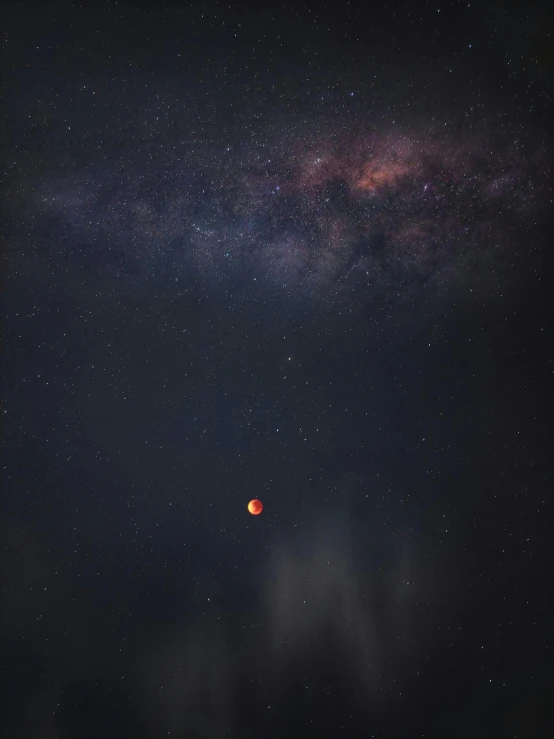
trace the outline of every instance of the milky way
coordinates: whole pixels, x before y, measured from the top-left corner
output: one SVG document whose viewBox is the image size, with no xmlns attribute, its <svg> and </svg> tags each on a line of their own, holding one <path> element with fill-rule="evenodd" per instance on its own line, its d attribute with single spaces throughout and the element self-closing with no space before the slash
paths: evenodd
<svg viewBox="0 0 554 739">
<path fill-rule="evenodd" d="M 173 135 L 176 121 L 167 113 L 160 119 L 150 113 L 146 133 L 134 123 L 125 142 L 113 135 L 107 144 L 100 136 L 99 153 L 91 151 L 75 162 L 67 151 L 55 154 L 34 177 L 28 206 L 35 228 L 48 232 L 55 226 L 58 237 L 51 247 L 55 260 L 66 256 L 91 268 L 140 282 L 148 278 L 185 286 L 190 278 L 218 285 L 266 286 L 288 297 L 315 296 L 326 299 L 355 292 L 360 297 L 410 298 L 413 294 L 439 294 L 449 290 L 476 291 L 488 296 L 502 290 L 502 269 L 513 257 L 514 234 L 540 210 L 546 155 L 539 142 L 530 147 L 515 129 L 495 136 L 493 127 L 475 126 L 475 134 L 460 136 L 452 122 L 413 127 L 382 124 L 361 130 L 359 125 L 348 128 L 315 122 L 309 127 L 286 121 L 242 142 L 235 132 L 232 142 L 207 140 L 199 144 L 183 135 Z M 90 134 L 85 121 L 77 134 L 80 147 Z"/>
</svg>

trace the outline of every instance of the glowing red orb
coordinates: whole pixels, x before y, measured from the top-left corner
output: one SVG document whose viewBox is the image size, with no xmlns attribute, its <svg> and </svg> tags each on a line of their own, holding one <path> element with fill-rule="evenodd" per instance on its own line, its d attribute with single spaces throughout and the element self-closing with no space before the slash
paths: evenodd
<svg viewBox="0 0 554 739">
<path fill-rule="evenodd" d="M 257 499 L 252 499 L 248 504 L 248 511 L 253 515 L 259 515 L 263 510 L 263 505 L 261 501 Z"/>
</svg>

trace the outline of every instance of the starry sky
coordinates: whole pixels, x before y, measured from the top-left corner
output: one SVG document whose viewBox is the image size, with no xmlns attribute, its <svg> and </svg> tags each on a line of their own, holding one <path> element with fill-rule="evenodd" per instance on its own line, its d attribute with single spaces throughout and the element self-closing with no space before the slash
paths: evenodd
<svg viewBox="0 0 554 739">
<path fill-rule="evenodd" d="M 554 689 L 551 533 L 552 341 L 548 318 L 551 299 L 553 22 L 546 2 L 265 3 L 88 3 L 10 3 L 4 18 L 2 447 L 3 451 L 1 661 L 4 674 L 2 729 L 8 739 L 129 739 L 369 738 L 549 737 Z M 264 503 L 262 515 L 250 516 L 246 504 L 255 497 Z"/>
</svg>

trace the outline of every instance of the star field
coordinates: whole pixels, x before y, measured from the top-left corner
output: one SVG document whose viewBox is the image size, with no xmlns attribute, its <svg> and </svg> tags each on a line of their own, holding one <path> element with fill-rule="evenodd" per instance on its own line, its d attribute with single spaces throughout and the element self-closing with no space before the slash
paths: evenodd
<svg viewBox="0 0 554 739">
<path fill-rule="evenodd" d="M 1 732 L 10 739 L 309 737 L 537 738 L 550 736 L 552 723 L 551 379 L 552 103 L 551 17 L 546 5 L 477 3 L 246 5 L 107 2 L 95 5 L 11 3 L 3 43 L 5 82 L 2 412 L 3 488 L 0 535 L 4 550 L 1 651 L 5 680 Z M 258 516 L 247 512 L 252 499 L 264 505 Z"/>
</svg>

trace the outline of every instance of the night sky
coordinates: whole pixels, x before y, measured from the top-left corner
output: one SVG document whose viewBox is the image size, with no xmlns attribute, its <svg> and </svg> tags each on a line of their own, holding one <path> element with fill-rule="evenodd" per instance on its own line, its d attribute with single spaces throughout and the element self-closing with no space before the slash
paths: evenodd
<svg viewBox="0 0 554 739">
<path fill-rule="evenodd" d="M 3 12 L 2 483 L 1 730 L 6 739 L 249 739 L 322 738 L 532 739 L 551 736 L 554 719 L 552 488 L 552 238 L 554 23 L 547 3 L 492 2 L 219 4 L 137 3 L 13 3 Z M 256 497 L 265 505 L 261 515 L 251 516 L 246 505 Z"/>
</svg>

